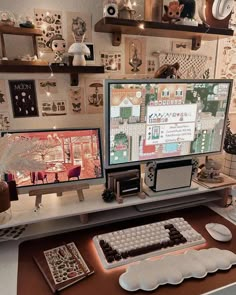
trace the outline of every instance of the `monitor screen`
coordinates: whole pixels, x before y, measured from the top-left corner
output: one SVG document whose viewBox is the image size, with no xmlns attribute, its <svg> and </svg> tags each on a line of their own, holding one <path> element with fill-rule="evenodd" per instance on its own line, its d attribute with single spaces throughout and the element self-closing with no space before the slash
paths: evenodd
<svg viewBox="0 0 236 295">
<path fill-rule="evenodd" d="M 36 142 L 36 151 L 32 154 L 33 159 L 44 162 L 45 164 L 45 169 L 41 171 L 21 171 L 9 172 L 6 176 L 7 180 L 15 179 L 19 193 L 23 193 L 31 191 L 36 186 L 40 188 L 43 186 L 51 187 L 55 185 L 75 184 L 75 182 L 93 183 L 102 178 L 103 178 L 103 162 L 101 152 L 101 146 L 100 129 L 59 129 L 55 130 L 51 130 L 13 131 L 3 132 L 1 136 L 14 135 L 14 138 L 22 137 L 31 139 L 33 138 Z"/>
<path fill-rule="evenodd" d="M 153 160 L 158 160 L 188 156 L 198 156 L 221 152 L 223 144 L 225 126 L 231 94 L 232 80 L 192 80 L 170 79 L 154 79 L 150 80 L 105 80 L 105 90 L 106 104 L 105 117 L 106 139 L 106 167 L 123 166 Z"/>
</svg>

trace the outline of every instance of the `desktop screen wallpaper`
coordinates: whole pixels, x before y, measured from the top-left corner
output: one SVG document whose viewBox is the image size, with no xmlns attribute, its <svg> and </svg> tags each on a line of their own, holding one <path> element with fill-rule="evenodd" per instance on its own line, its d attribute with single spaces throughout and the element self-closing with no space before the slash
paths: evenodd
<svg viewBox="0 0 236 295">
<path fill-rule="evenodd" d="M 100 140 L 100 135 L 98 129 L 85 129 L 83 130 L 63 130 L 22 132 L 12 133 L 15 137 L 22 137 L 37 140 L 37 148 L 32 155 L 32 158 L 45 163 L 45 169 L 41 171 L 21 172 L 8 173 L 7 176 L 8 180 L 14 178 L 18 187 L 44 184 L 74 181 L 80 180 L 84 181 L 103 177 L 102 166 Z"/>
<path fill-rule="evenodd" d="M 138 161 L 207 153 L 214 152 L 219 152 L 221 148 L 230 90 L 230 83 L 181 83 L 177 81 L 172 83 L 132 83 L 112 82 L 109 85 L 108 119 L 109 145 L 109 165 Z"/>
</svg>

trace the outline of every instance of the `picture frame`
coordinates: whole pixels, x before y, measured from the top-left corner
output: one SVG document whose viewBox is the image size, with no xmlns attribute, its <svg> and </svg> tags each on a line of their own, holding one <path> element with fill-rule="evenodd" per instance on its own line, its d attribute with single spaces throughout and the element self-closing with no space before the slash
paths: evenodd
<svg viewBox="0 0 236 295">
<path fill-rule="evenodd" d="M 85 59 L 87 63 L 95 63 L 95 57 L 94 48 L 94 44 L 92 43 L 86 43 L 88 42 L 85 43 L 88 48 L 89 48 L 90 52 L 90 56 L 85 56 Z"/>
</svg>

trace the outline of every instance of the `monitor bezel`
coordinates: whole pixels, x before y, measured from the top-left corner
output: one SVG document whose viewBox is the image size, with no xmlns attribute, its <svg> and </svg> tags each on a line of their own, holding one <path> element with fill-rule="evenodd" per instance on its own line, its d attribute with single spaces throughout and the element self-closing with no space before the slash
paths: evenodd
<svg viewBox="0 0 236 295">
<path fill-rule="evenodd" d="M 99 154 L 101 165 L 101 176 L 96 178 L 92 178 L 75 180 L 67 181 L 63 181 L 56 183 L 45 183 L 41 184 L 41 183 L 33 185 L 17 186 L 16 186 L 18 194 L 26 194 L 30 192 L 30 191 L 34 191 L 38 189 L 48 189 L 57 187 L 70 186 L 74 186 L 77 184 L 82 184 L 84 183 L 93 185 L 105 183 L 104 162 L 103 154 L 103 150 L 101 134 L 101 128 L 85 127 L 87 128 L 72 128 L 68 127 L 66 128 L 38 129 L 34 129 L 14 130 L 0 131 L 2 137 L 7 134 L 17 134 L 26 133 L 49 132 L 68 131 L 80 131 L 93 130 L 97 131 L 98 138 L 98 142 L 100 150 Z"/>
<path fill-rule="evenodd" d="M 226 126 L 231 98 L 232 93 L 233 79 L 172 79 L 168 78 L 166 79 L 104 79 L 105 108 L 104 113 L 105 138 L 104 153 L 105 157 L 104 166 L 106 168 L 115 168 L 131 166 L 139 164 L 144 164 L 148 162 L 153 161 L 158 162 L 175 161 L 197 157 L 203 157 L 211 155 L 218 155 L 223 152 L 223 148 Z M 221 141 L 220 150 L 218 151 L 203 153 L 198 153 L 190 155 L 184 155 L 173 157 L 166 157 L 160 159 L 156 158 L 145 160 L 132 161 L 127 163 L 123 163 L 111 164 L 110 161 L 110 85 L 115 83 L 118 84 L 143 84 L 148 83 L 169 84 L 174 83 L 178 84 L 191 83 L 225 83 L 229 84 L 229 90 L 224 121 L 223 130 Z"/>
</svg>

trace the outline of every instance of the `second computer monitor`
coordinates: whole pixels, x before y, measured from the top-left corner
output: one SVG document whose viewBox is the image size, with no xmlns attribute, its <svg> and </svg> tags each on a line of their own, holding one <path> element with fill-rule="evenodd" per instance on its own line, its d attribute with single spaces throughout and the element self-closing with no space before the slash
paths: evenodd
<svg viewBox="0 0 236 295">
<path fill-rule="evenodd" d="M 187 156 L 204 155 L 221 152 L 224 136 L 224 132 L 231 94 L 232 80 L 207 80 L 154 79 L 150 80 L 106 80 L 105 83 L 106 108 L 105 113 L 106 143 L 106 167 L 126 166 L 137 163 L 170 158 L 175 158 Z"/>
</svg>

